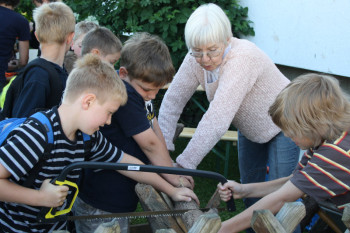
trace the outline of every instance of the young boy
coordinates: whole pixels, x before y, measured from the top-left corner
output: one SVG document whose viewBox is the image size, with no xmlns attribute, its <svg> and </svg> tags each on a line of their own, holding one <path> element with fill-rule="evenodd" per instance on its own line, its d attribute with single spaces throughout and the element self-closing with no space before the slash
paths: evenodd
<svg viewBox="0 0 350 233">
<path fill-rule="evenodd" d="M 74 67 L 74 62 L 75 64 L 76 60 L 82 56 L 81 51 L 82 45 L 82 41 L 87 33 L 90 31 L 99 27 L 96 23 L 89 21 L 81 21 L 75 25 L 75 32 L 72 43 L 71 48 L 71 50 L 67 51 L 67 52 L 64 59 L 64 66 L 68 73 L 69 74 Z"/>
<path fill-rule="evenodd" d="M 349 190 L 350 182 L 348 173 L 350 168 L 350 136 L 348 132 L 350 128 L 350 104 L 347 96 L 341 89 L 337 80 L 330 76 L 315 74 L 309 74 L 300 76 L 294 80 L 279 94 L 269 110 L 273 122 L 280 127 L 286 136 L 290 137 L 301 149 L 308 149 L 294 172 L 291 176 L 268 182 L 245 184 L 241 184 L 231 181 L 222 186 L 218 185 L 220 195 L 222 200 L 227 201 L 234 193 L 234 198 L 259 197 L 264 197 L 248 209 L 223 223 L 220 233 L 229 232 L 238 232 L 249 227 L 253 211 L 257 209 L 269 209 L 275 214 L 279 211 L 285 202 L 292 202 L 306 194 L 318 201 L 329 200 L 342 209 L 343 205 L 350 202 L 350 194 Z"/>
<path fill-rule="evenodd" d="M 88 32 L 85 36 L 82 42 L 82 46 L 81 51 L 82 56 L 88 53 L 92 53 L 97 55 L 103 60 L 113 65 L 120 59 L 122 47 L 122 44 L 118 37 L 111 31 L 107 28 L 104 27 L 100 27 L 95 29 Z"/>
<path fill-rule="evenodd" d="M 75 25 L 75 33 L 72 44 L 71 48 L 74 52 L 77 57 L 78 58 L 80 58 L 82 56 L 81 52 L 82 46 L 82 42 L 88 32 L 99 27 L 96 23 L 89 21 L 81 21 Z"/>
<path fill-rule="evenodd" d="M 171 81 L 174 74 L 174 70 L 168 48 L 160 38 L 144 33 L 137 33 L 124 43 L 121 55 L 119 74 L 123 80 L 127 90 L 128 96 L 128 100 L 125 106 L 121 107 L 112 117 L 112 122 L 110 126 L 106 126 L 101 129 L 102 134 L 115 145 L 127 153 L 130 153 L 146 164 L 151 162 L 153 165 L 166 166 L 172 167 L 172 161 L 169 155 L 150 101 L 154 99 L 160 88 Z M 76 215 L 88 214 L 119 213 L 135 211 L 138 202 L 138 198 L 135 192 L 136 181 L 117 173 L 108 171 L 94 172 L 90 170 L 85 170 L 80 188 L 79 199 L 76 201 L 75 210 Z M 100 221 L 75 221 L 77 232 L 85 233 L 94 232 L 101 223 L 111 220 L 102 220 Z M 183 185 L 192 188 L 192 184 L 185 178 L 175 175 L 171 175 L 161 174 L 165 179 L 175 186 L 179 186 Z M 121 232 L 128 232 L 128 219 L 117 219 L 121 228 Z M 83 41 L 83 54 L 85 40 L 88 38 L 88 34 Z M 123 189 L 118 188 L 121 185 Z"/>
<path fill-rule="evenodd" d="M 52 123 L 54 134 L 54 147 L 50 153 L 54 159 L 46 159 L 33 184 L 30 188 L 21 186 L 31 168 L 38 162 L 38 155 L 42 154 L 44 149 L 46 132 L 34 121 L 29 119 L 22 125 L 13 131 L 13 135 L 8 138 L 4 146 L 0 147 L 0 201 L 0 226 L 4 232 L 48 232 L 65 229 L 66 223 L 60 222 L 49 224 L 40 224 L 35 220 L 41 207 L 57 207 L 62 205 L 67 197 L 68 187 L 52 185 L 48 180 L 55 178 L 65 166 L 75 162 L 87 160 L 100 161 L 113 163 L 117 162 L 143 164 L 140 160 L 127 154 L 110 144 L 107 139 L 97 130 L 104 125 L 110 124 L 112 115 L 121 105 L 125 104 L 127 98 L 126 89 L 111 65 L 102 61 L 95 55 L 89 54 L 77 62 L 77 66 L 69 76 L 61 105 L 45 112 Z M 157 189 L 168 194 L 175 200 L 183 200 L 188 201 L 192 198 L 199 201 L 191 189 L 183 188 L 175 188 L 155 173 L 119 171 L 124 175 L 139 182 L 151 184 Z M 76 183 L 80 173 L 79 169 L 72 171 L 66 179 Z M 85 148 L 82 132 L 91 135 L 91 147 Z M 124 188 L 118 184 L 120 191 Z"/>
<path fill-rule="evenodd" d="M 40 43 L 41 49 L 41 58 L 36 58 L 46 60 L 57 72 L 61 85 L 57 86 L 59 93 L 63 92 L 66 82 L 68 76 L 66 71 L 63 67 L 63 62 L 65 54 L 70 47 L 74 34 L 75 19 L 72 11 L 68 6 L 61 2 L 55 2 L 44 4 L 34 10 L 33 17 L 36 24 L 36 29 L 35 33 Z M 50 80 L 49 73 L 45 70 L 39 67 L 31 68 L 26 75 L 23 88 L 20 94 L 13 104 L 12 115 L 7 117 L 27 117 L 36 109 L 42 108 L 47 109 L 59 104 L 62 97 L 62 95 L 52 96 L 54 92 L 50 87 Z"/>
</svg>

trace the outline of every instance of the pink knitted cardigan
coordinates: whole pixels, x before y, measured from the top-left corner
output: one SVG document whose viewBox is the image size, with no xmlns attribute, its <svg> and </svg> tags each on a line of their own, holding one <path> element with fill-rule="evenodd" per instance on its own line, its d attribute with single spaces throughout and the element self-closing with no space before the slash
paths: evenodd
<svg viewBox="0 0 350 233">
<path fill-rule="evenodd" d="M 176 162 L 183 167 L 195 169 L 205 156 L 215 145 L 225 133 L 232 123 L 238 129 L 249 139 L 258 143 L 266 143 L 281 131 L 272 121 L 268 113 L 269 106 L 272 104 L 279 92 L 290 82 L 278 69 L 270 58 L 254 44 L 246 40 L 234 38 L 231 38 L 230 42 L 231 46 L 230 50 L 226 55 L 220 67 L 219 79 L 212 83 L 207 83 L 206 73 L 189 53 L 185 58 L 175 77 L 165 95 L 160 108 L 158 120 L 169 150 L 174 150 L 174 145 L 172 141 L 178 119 L 184 107 L 199 85 L 203 87 L 210 103 L 209 107 L 198 125 L 195 133 L 185 149 L 177 158 Z"/>
</svg>

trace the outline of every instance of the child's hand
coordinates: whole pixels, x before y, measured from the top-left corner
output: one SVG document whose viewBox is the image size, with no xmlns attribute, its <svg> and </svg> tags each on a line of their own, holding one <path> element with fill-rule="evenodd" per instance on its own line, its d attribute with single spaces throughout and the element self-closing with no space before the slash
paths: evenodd
<svg viewBox="0 0 350 233">
<path fill-rule="evenodd" d="M 226 202 L 227 201 L 231 199 L 232 195 L 233 192 L 234 194 L 234 199 L 240 199 L 245 197 L 246 195 L 246 194 L 243 188 L 243 185 L 238 183 L 234 181 L 227 181 L 223 186 L 220 182 L 218 185 L 218 191 L 221 199 Z"/>
<path fill-rule="evenodd" d="M 41 194 L 42 198 L 41 205 L 47 207 L 57 207 L 63 205 L 64 202 L 68 194 L 69 189 L 70 188 L 64 185 L 60 186 L 58 186 L 50 183 L 50 179 L 46 179 L 42 184 L 39 191 Z"/>
<path fill-rule="evenodd" d="M 191 189 L 183 187 L 184 188 L 175 188 L 175 191 L 170 195 L 171 197 L 174 201 L 184 201 L 188 202 L 194 199 L 199 206 L 199 201 L 197 196 L 196 195 Z"/>
</svg>

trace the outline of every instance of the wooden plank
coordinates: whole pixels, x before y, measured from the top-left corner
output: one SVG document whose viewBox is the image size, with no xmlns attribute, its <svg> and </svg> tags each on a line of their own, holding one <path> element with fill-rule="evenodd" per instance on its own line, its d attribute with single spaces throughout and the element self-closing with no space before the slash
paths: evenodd
<svg viewBox="0 0 350 233">
<path fill-rule="evenodd" d="M 287 233 L 284 229 L 280 223 L 271 212 L 270 210 L 254 210 L 251 222 L 251 226 L 254 230 L 255 232 L 260 233 Z"/>
<path fill-rule="evenodd" d="M 238 135 L 237 131 L 233 131 L 229 130 L 221 137 L 221 140 L 228 141 L 237 141 L 238 139 Z M 179 136 L 179 137 L 188 138 L 192 138 L 193 134 L 194 135 L 196 128 L 184 127 L 182 131 Z"/>
<path fill-rule="evenodd" d="M 287 204 L 286 202 L 276 216 L 277 219 L 281 224 L 287 233 L 289 233 L 293 232 L 303 218 L 305 217 L 306 213 L 305 207 L 303 203 L 301 202 L 288 202 Z"/>
</svg>

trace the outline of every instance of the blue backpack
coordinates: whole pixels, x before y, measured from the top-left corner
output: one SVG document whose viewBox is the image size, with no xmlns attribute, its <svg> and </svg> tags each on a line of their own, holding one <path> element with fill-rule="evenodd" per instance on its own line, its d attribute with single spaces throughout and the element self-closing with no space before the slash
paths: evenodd
<svg viewBox="0 0 350 233">
<path fill-rule="evenodd" d="M 38 123 L 43 129 L 43 130 L 47 132 L 47 136 L 46 139 L 47 143 L 44 149 L 44 154 L 40 157 L 38 162 L 32 169 L 29 173 L 28 177 L 22 185 L 26 187 L 30 187 L 33 183 L 37 174 L 41 168 L 44 161 L 49 158 L 52 147 L 54 142 L 54 138 L 51 121 L 44 112 L 37 112 L 29 117 L 19 118 L 8 118 L 4 120 L 0 121 L 0 145 L 2 146 L 7 138 L 11 135 L 12 130 L 18 127 L 25 121 L 28 119 L 32 119 Z M 84 133 L 83 134 L 84 146 L 88 141 L 88 145 L 90 142 L 90 136 Z"/>
</svg>

